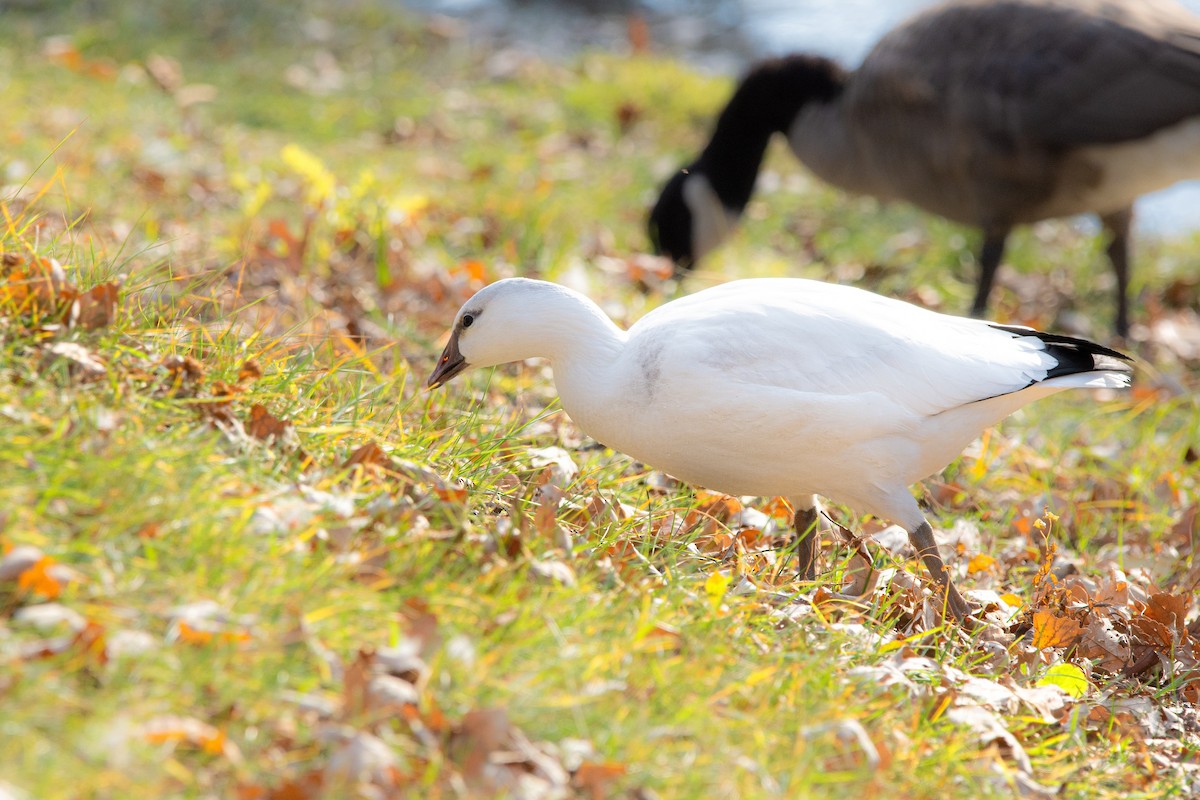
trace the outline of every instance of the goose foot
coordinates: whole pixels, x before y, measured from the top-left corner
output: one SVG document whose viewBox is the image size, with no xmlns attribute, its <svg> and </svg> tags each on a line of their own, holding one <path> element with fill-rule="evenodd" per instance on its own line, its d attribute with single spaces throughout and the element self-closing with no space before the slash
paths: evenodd
<svg viewBox="0 0 1200 800">
<path fill-rule="evenodd" d="M 923 520 L 920 525 L 909 532 L 910 541 L 931 574 L 937 587 L 934 595 L 941 594 L 943 609 L 949 612 L 960 623 L 966 620 L 972 612 L 972 608 L 954 586 L 938 550 L 931 527 L 927 521 Z"/>
</svg>

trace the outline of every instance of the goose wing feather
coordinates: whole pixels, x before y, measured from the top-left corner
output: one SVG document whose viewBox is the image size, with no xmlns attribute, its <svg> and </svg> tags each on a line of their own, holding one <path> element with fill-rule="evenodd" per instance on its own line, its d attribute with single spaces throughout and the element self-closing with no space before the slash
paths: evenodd
<svg viewBox="0 0 1200 800">
<path fill-rule="evenodd" d="M 683 298 L 646 316 L 629 330 L 633 359 L 653 360 L 654 380 L 691 385 L 696 379 L 747 389 L 782 389 L 818 397 L 856 409 L 864 396 L 886 397 L 893 411 L 928 417 L 974 402 L 1022 390 L 1032 384 L 1065 374 L 1061 361 L 1033 331 L 997 327 L 979 320 L 946 316 L 854 288 L 811 281 L 757 280 L 733 282 Z M 1089 372 L 1091 368 L 1074 364 L 1068 372 Z"/>
<path fill-rule="evenodd" d="M 1117 142 L 1140 138 L 1200 113 L 1200 19 L 1171 1 L 1113 2 L 1102 0 L 995 0 L 935 9 L 884 37 L 855 76 L 856 113 L 867 118 L 933 118 L 950 129 L 958 124 L 985 131 L 998 141 L 1019 144 L 1027 140 L 1048 146 L 1076 146 Z"/>
</svg>

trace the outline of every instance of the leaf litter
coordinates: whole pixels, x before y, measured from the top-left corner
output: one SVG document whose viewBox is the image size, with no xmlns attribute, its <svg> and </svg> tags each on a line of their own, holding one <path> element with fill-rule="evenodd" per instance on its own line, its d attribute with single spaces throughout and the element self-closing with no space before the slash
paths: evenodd
<svg viewBox="0 0 1200 800">
<path fill-rule="evenodd" d="M 161 351 L 158 332 L 127 332 L 120 348 L 99 342 L 129 312 L 130 292 L 161 296 L 192 317 L 183 328 L 212 338 L 207 319 L 235 320 L 245 339 L 281 336 L 295 352 L 326 346 L 335 354 L 371 352 L 373 366 L 386 371 L 408 362 L 419 373 L 449 315 L 481 285 L 523 264 L 496 208 L 468 210 L 422 192 L 377 207 L 354 199 L 357 186 L 296 145 L 279 151 L 280 167 L 261 182 L 276 203 L 270 212 L 248 214 L 237 237 L 244 256 L 219 266 L 216 282 L 186 289 L 187 280 L 213 271 L 178 225 L 177 276 L 165 289 L 129 289 L 123 278 L 80 291 L 73 268 L 25 249 L 5 253 L 0 271 L 0 334 L 21 337 L 38 370 L 84 384 L 141 385 L 223 436 L 233 450 L 296 470 L 292 479 L 254 487 L 249 529 L 291 553 L 333 552 L 352 578 L 388 586 L 387 541 L 398 536 L 470 545 L 480 571 L 516 563 L 532 578 L 566 588 L 603 577 L 619 587 L 649 592 L 682 579 L 715 618 L 733 619 L 743 603 L 784 629 L 804 624 L 855 637 L 860 649 L 840 656 L 847 684 L 907 693 L 929 719 L 969 730 L 1000 785 L 1040 794 L 1026 747 L 1048 737 L 1038 725 L 1082 744 L 1127 738 L 1139 781 L 1183 773 L 1178 785 L 1197 789 L 1197 569 L 1186 561 L 1195 527 L 1194 479 L 1165 475 L 1156 485 L 1178 512 L 1171 535 L 1151 546 L 1110 542 L 1090 561 L 1060 553 L 1047 531 L 1056 525 L 1063 542 L 1092 510 L 1064 498 L 1068 487 L 1098 504 L 1125 502 L 1135 492 L 1127 483 L 1098 477 L 1039 496 L 1017 490 L 986 505 L 1023 508 L 1010 536 L 985 553 L 978 524 L 962 520 L 938 537 L 989 625 L 982 636 L 949 631 L 914 567 L 904 532 L 878 530 L 866 542 L 887 554 L 862 608 L 823 603 L 820 590 L 797 591 L 783 548 L 789 536 L 786 502 L 692 494 L 668 476 L 629 466 L 620 478 L 645 489 L 619 492 L 588 478 L 597 457 L 568 422 L 546 415 L 546 390 L 506 381 L 483 401 L 520 407 L 529 435 L 493 466 L 494 486 L 481 493 L 450 476 L 447 456 L 392 449 L 390 433 L 369 429 L 366 445 L 323 448 L 310 433 L 314 415 L 285 394 L 255 395 L 265 369 L 253 357 L 223 368 L 204 344 Z M 434 614 L 406 608 L 404 636 L 335 654 L 302 625 L 300 634 L 326 672 L 320 690 L 292 698 L 294 708 L 263 729 L 286 764 L 270 782 L 246 780 L 238 797 L 307 798 L 359 790 L 365 796 L 425 793 L 611 797 L 630 768 L 605 759 L 585 740 L 537 741 L 512 722 L 513 711 L 491 706 L 442 710 L 436 701 L 437 659 L 447 657 Z M 22 636 L 0 638 L 8 662 L 62 658 L 92 673 L 109 662 L 172 647 L 205 652 L 261 646 L 261 620 L 213 599 L 180 603 L 155 619 L 97 620 L 81 593 L 103 590 L 103 578 L 41 539 L 46 551 L 13 546 L 0 561 L 0 620 Z M 1195 281 L 1179 280 L 1146 301 L 1146 322 L 1133 337 L 1150 362 L 1167 366 L 1138 388 L 1147 404 L 1188 394 L 1186 371 L 1200 363 Z M 237 728 L 197 715 L 153 715 L 134 728 L 134 738 L 160 750 L 238 761 Z M 883 771 L 904 742 L 887 740 L 874 726 L 849 719 L 805 729 L 807 738 L 833 737 L 847 756 L 830 767 Z M 669 290 L 670 265 L 615 249 L 606 230 L 583 248 L 591 265 L 617 285 Z M 204 125 L 193 108 L 216 97 L 212 88 L 186 81 L 179 61 L 152 55 L 143 70 L 186 116 L 187 131 Z M 1036 318 L 1047 299 L 1066 297 L 1061 278 L 1021 274 L 1004 286 Z M 61 40 L 46 49 L 51 62 L 99 80 L 112 80 L 116 69 Z M 676 626 L 658 622 L 642 627 L 643 650 L 668 658 L 695 644 Z M 146 157 L 132 173 L 151 196 L 166 197 L 185 173 Z M 288 78 L 307 92 L 326 93 L 344 66 L 321 55 Z M 930 499 L 952 513 L 969 509 L 966 490 L 949 484 L 930 488 Z M 393 125 L 403 141 L 439 140 L 432 122 Z M 621 106 L 614 118 L 623 135 L 634 134 L 650 110 Z M 198 174 L 189 192 L 233 193 Z M 577 149 L 565 136 L 541 152 L 559 155 Z M 394 347 L 394 319 L 405 319 L 407 340 Z M 1047 501 L 1065 514 L 1059 522 L 1037 514 Z M 486 164 L 475 171 L 488 181 L 503 171 Z M 1030 446 L 1019 460 L 1034 466 L 1040 457 Z M 143 526 L 148 543 L 170 533 Z M 1195 451 L 1180 449 L 1183 463 L 1195 465 Z"/>
</svg>

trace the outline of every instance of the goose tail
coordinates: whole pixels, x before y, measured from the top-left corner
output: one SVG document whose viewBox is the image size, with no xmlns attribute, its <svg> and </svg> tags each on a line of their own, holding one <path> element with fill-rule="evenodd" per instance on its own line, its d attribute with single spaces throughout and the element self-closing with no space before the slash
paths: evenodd
<svg viewBox="0 0 1200 800">
<path fill-rule="evenodd" d="M 1017 338 L 1035 339 L 1040 342 L 1046 354 L 1054 359 L 1054 363 L 1039 383 L 1050 382 L 1058 386 L 1088 388 L 1128 388 L 1131 384 L 1132 358 L 1128 355 L 1086 339 L 1058 334 L 1048 333 L 1025 327 L 993 324 L 994 328 L 1013 334 Z"/>
</svg>

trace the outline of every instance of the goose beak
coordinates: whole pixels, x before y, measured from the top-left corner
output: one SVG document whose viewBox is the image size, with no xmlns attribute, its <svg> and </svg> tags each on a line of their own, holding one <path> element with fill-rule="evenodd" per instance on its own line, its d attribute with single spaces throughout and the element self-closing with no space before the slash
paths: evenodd
<svg viewBox="0 0 1200 800">
<path fill-rule="evenodd" d="M 426 384 L 428 389 L 434 389 L 444 384 L 466 369 L 468 365 L 465 359 L 459 351 L 457 330 L 450 338 L 438 361 L 437 365 Z"/>
</svg>

